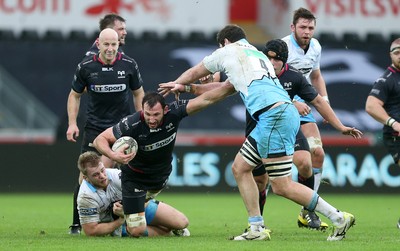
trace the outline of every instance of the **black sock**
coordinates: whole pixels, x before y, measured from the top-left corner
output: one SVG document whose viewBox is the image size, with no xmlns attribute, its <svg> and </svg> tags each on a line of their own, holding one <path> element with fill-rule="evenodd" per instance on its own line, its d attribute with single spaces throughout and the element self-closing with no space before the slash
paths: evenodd
<svg viewBox="0 0 400 251">
<path fill-rule="evenodd" d="M 263 191 L 259 192 L 259 202 L 260 212 L 262 216 L 263 214 L 264 206 L 266 202 L 266 190 L 264 189 Z"/>
<path fill-rule="evenodd" d="M 314 190 L 314 175 L 312 175 L 308 178 L 306 178 L 302 177 L 299 173 L 298 178 L 298 182 L 308 187 L 313 190 Z"/>
<path fill-rule="evenodd" d="M 73 201 L 73 225 L 79 225 L 80 227 L 79 213 L 77 207 L 77 199 L 79 191 L 80 185 L 78 184 L 75 188 L 74 192 Z"/>
</svg>

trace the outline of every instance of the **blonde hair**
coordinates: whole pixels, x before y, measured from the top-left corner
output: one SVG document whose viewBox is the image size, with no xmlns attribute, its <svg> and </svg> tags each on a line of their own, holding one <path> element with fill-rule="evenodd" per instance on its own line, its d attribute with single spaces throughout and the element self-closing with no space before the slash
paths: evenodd
<svg viewBox="0 0 400 251">
<path fill-rule="evenodd" d="M 77 166 L 78 164 L 78 168 L 83 175 L 87 175 L 87 168 L 93 167 L 97 167 L 101 161 L 101 156 L 97 153 L 92 151 L 88 151 L 88 152 L 83 153 L 79 156 Z"/>
</svg>

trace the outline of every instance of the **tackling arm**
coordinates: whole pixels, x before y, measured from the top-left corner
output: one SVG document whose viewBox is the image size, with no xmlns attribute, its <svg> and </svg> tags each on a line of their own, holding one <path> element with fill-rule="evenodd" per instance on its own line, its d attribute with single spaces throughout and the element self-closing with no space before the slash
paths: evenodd
<svg viewBox="0 0 400 251">
<path fill-rule="evenodd" d="M 84 231 L 87 236 L 102 236 L 110 234 L 124 223 L 125 219 L 123 217 L 119 217 L 119 218 L 111 222 L 105 223 L 92 222 L 90 223 L 82 224 L 82 227 Z"/>
<path fill-rule="evenodd" d="M 210 73 L 207 69 L 203 64 L 201 61 L 200 63 L 184 72 L 181 76 L 177 78 L 174 82 L 177 83 L 185 85 L 190 84 L 205 76 L 209 75 Z"/>
<path fill-rule="evenodd" d="M 236 92 L 233 86 L 227 81 L 223 83 L 217 83 L 222 85 L 221 86 L 217 88 L 207 91 L 193 99 L 190 100 L 188 104 L 186 109 L 188 114 L 191 115 L 202 110 L 207 107 L 222 100 L 228 96 Z"/>
</svg>

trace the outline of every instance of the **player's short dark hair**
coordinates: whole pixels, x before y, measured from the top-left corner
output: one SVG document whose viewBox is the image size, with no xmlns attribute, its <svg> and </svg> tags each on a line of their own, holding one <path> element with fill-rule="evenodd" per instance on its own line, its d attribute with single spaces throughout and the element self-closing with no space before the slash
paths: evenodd
<svg viewBox="0 0 400 251">
<path fill-rule="evenodd" d="M 100 19 L 99 23 L 99 27 L 100 31 L 104 30 L 106 28 L 114 28 L 114 25 L 115 21 L 120 21 L 125 23 L 126 21 L 124 18 L 114 13 L 111 13 L 106 15 L 101 19 Z"/>
<path fill-rule="evenodd" d="M 266 56 L 271 58 L 275 58 L 284 62 L 283 63 L 284 65 L 287 61 L 288 57 L 288 47 L 286 43 L 283 40 L 279 39 L 276 39 L 268 41 L 262 51 Z"/>
<path fill-rule="evenodd" d="M 228 39 L 232 43 L 244 38 L 246 38 L 246 35 L 244 31 L 240 26 L 232 24 L 225 26 L 224 28 L 217 33 L 217 41 L 219 45 L 225 46 L 224 39 Z"/>
<path fill-rule="evenodd" d="M 143 108 L 145 103 L 146 104 L 151 108 L 153 107 L 158 103 L 160 103 L 163 109 L 165 108 L 166 104 L 165 99 L 162 95 L 158 93 L 153 91 L 148 91 L 150 92 L 146 92 L 143 98 L 142 102 L 142 106 Z"/>
<path fill-rule="evenodd" d="M 293 19 L 292 21 L 293 25 L 297 25 L 296 24 L 300 18 L 303 18 L 309 20 L 314 20 L 316 24 L 316 18 L 312 12 L 305 8 L 302 8 L 302 7 L 294 11 Z"/>
<path fill-rule="evenodd" d="M 83 153 L 79 156 L 77 166 L 78 164 L 78 168 L 83 175 L 87 175 L 87 168 L 90 167 L 97 167 L 99 164 L 101 160 L 101 156 L 97 153 L 93 151 L 89 151 Z"/>
</svg>

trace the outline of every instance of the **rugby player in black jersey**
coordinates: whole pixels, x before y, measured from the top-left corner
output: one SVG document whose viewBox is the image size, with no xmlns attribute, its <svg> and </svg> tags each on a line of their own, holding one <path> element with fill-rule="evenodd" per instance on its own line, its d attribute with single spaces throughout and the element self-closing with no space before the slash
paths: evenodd
<svg viewBox="0 0 400 251">
<path fill-rule="evenodd" d="M 94 141 L 94 145 L 100 153 L 121 164 L 122 176 L 122 199 L 127 226 L 127 230 L 132 237 L 148 236 L 148 232 L 146 222 L 144 215 L 145 210 L 144 206 L 146 201 L 153 199 L 159 194 L 166 184 L 172 169 L 171 161 L 180 122 L 182 119 L 199 111 L 235 92 L 231 85 L 226 85 L 212 91 L 204 93 L 191 100 L 177 100 L 167 105 L 164 98 L 161 94 L 154 92 L 146 93 L 143 99 L 142 110 L 124 118 L 117 124 L 101 133 Z M 122 152 L 112 151 L 110 147 L 116 140 L 123 136 L 129 136 L 134 138 L 138 144 L 138 149 L 137 153 L 126 154 Z"/>
<path fill-rule="evenodd" d="M 105 15 L 99 22 L 99 30 L 101 31 L 107 28 L 115 29 L 116 33 L 117 31 L 119 44 L 118 51 L 124 54 L 122 46 L 123 47 L 124 46 L 126 41 L 125 40 L 127 34 L 126 25 L 126 20 L 122 17 L 114 13 L 112 13 Z M 89 49 L 85 54 L 86 56 L 95 55 L 99 52 L 98 48 L 95 41 Z"/>
<path fill-rule="evenodd" d="M 382 75 L 374 83 L 366 102 L 366 112 L 376 120 L 384 125 L 382 133 L 383 135 L 383 143 L 397 165 L 400 165 L 400 84 L 400 38 L 397 38 L 392 42 L 389 50 L 389 54 L 391 59 L 391 64 Z M 397 225 L 400 230 L 400 218 Z"/>
<path fill-rule="evenodd" d="M 96 151 L 92 144 L 95 137 L 104 130 L 110 126 L 115 124 L 122 118 L 132 113 L 132 95 L 134 102 L 134 107 L 137 111 L 141 110 L 141 104 L 144 93 L 142 85 L 143 83 L 137 63 L 131 58 L 119 52 L 118 53 L 119 41 L 117 32 L 110 28 L 102 30 L 96 42 L 98 53 L 84 58 L 78 65 L 72 84 L 72 88 L 69 95 L 67 104 L 68 118 L 68 129 L 66 135 L 68 141 L 75 142 L 80 133 L 77 123 L 77 117 L 79 110 L 81 97 L 85 92 L 88 96 L 86 114 L 86 118 L 81 149 L 81 153 L 88 151 Z M 71 234 L 80 234 L 80 229 L 79 218 L 75 205 L 74 212 L 73 224 L 70 231 Z M 103 156 L 102 161 L 107 167 L 113 167 L 113 162 Z M 76 206 L 76 195 L 79 190 L 79 186 L 75 189 L 74 200 Z M 80 182 L 82 177 L 80 174 Z"/>
</svg>

